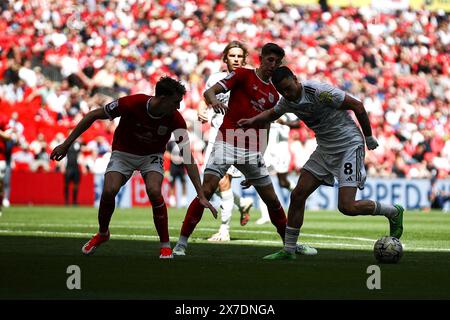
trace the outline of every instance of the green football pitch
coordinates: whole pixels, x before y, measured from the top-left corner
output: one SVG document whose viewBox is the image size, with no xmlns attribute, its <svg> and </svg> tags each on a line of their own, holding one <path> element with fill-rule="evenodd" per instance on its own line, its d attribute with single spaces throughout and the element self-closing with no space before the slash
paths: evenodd
<svg viewBox="0 0 450 320">
<path fill-rule="evenodd" d="M 264 261 L 262 257 L 281 248 L 281 242 L 272 224 L 257 225 L 253 222 L 260 216 L 257 210 L 251 210 L 252 217 L 247 226 L 240 226 L 237 211 L 233 216 L 230 243 L 210 243 L 206 239 L 218 229 L 219 223 L 207 210 L 191 238 L 187 256 L 166 260 L 159 260 L 159 242 L 154 226 L 150 208 L 117 209 L 111 221 L 111 240 L 100 247 L 93 256 L 86 257 L 81 254 L 81 246 L 97 231 L 97 209 L 84 207 L 11 207 L 5 209 L 0 220 L 0 299 L 236 299 L 450 299 L 450 214 L 439 212 L 405 212 L 404 234 L 401 240 L 404 245 L 404 255 L 398 264 L 380 264 L 380 289 L 369 290 L 367 286 L 368 279 L 372 274 L 367 267 L 377 264 L 372 253 L 373 243 L 381 236 L 388 234 L 388 221 L 383 217 L 347 217 L 335 211 L 306 212 L 305 222 L 300 237 L 301 241 L 317 248 L 319 252 L 317 256 L 299 256 L 293 261 Z M 169 209 L 169 227 L 172 245 L 177 241 L 185 210 Z M 81 290 L 69 290 L 66 283 L 71 274 L 67 268 L 73 265 L 79 266 Z"/>
</svg>

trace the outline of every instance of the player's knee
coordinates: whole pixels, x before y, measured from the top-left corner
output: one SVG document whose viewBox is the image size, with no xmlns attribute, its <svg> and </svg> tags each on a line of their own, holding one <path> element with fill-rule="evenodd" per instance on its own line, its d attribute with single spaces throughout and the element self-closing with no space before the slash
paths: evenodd
<svg viewBox="0 0 450 320">
<path fill-rule="evenodd" d="M 146 190 L 147 194 L 151 202 L 152 199 L 159 199 L 161 196 L 161 190 L 160 186 L 150 186 L 146 188 Z"/>
<path fill-rule="evenodd" d="M 355 206 L 351 203 L 339 203 L 338 206 L 338 210 L 345 215 L 349 216 L 353 216 L 357 215 L 357 212 Z"/>
<path fill-rule="evenodd" d="M 290 201 L 292 204 L 296 204 L 301 203 L 306 201 L 307 197 L 306 193 L 303 192 L 301 188 L 296 187 L 291 193 L 290 197 Z"/>
<path fill-rule="evenodd" d="M 113 187 L 109 186 L 105 186 L 103 190 L 101 198 L 105 201 L 114 201 L 115 198 L 119 190 Z"/>
</svg>

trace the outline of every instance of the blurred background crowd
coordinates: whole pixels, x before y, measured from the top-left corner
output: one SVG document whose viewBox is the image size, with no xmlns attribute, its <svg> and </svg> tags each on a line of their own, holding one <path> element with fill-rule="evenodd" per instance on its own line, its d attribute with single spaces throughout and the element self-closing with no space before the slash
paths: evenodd
<svg viewBox="0 0 450 320">
<path fill-rule="evenodd" d="M 372 8 L 337 8 L 326 5 L 301 6 L 261 0 L 180 1 L 176 0 L 148 1 L 139 0 L 121 1 L 32 0 L 0 2 L 0 116 L 16 136 L 10 152 L 12 170 L 50 171 L 63 170 L 61 164 L 49 161 L 49 154 L 56 145 L 62 142 L 69 132 L 87 112 L 123 95 L 139 93 L 153 94 L 154 83 L 163 75 L 174 76 L 182 80 L 188 90 L 181 111 L 191 129 L 197 118 L 196 110 L 209 75 L 222 69 L 221 52 L 230 40 L 241 40 L 249 49 L 248 65 L 257 65 L 259 48 L 266 42 L 275 42 L 286 50 L 285 64 L 295 71 L 299 79 L 314 79 L 327 82 L 339 87 L 363 101 L 380 147 L 366 155 L 368 175 L 382 177 L 428 178 L 436 171 L 441 178 L 450 177 L 450 78 L 450 30 L 448 13 L 419 10 L 381 12 Z M 82 137 L 82 150 L 79 161 L 83 172 L 103 172 L 111 150 L 111 143 L 116 121 L 97 122 Z M 291 170 L 298 171 L 315 148 L 314 135 L 302 124 L 290 132 Z M 201 136 L 192 130 L 192 143 L 197 161 L 201 164 L 209 127 L 203 124 Z"/>
</svg>

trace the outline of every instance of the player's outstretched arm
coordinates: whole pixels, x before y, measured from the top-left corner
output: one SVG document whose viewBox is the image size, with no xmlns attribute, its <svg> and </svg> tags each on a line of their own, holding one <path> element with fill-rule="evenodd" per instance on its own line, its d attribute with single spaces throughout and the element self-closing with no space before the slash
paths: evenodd
<svg viewBox="0 0 450 320">
<path fill-rule="evenodd" d="M 209 107 L 213 108 L 215 112 L 219 113 L 224 114 L 226 113 L 228 106 L 223 103 L 217 99 L 217 94 L 226 92 L 226 90 L 218 83 L 217 83 L 211 87 L 204 92 L 204 97 L 206 102 Z"/>
<path fill-rule="evenodd" d="M 252 118 L 248 119 L 242 119 L 238 121 L 237 125 L 242 128 L 253 127 L 251 126 L 262 125 L 267 124 L 276 120 L 282 116 L 278 114 L 274 111 L 274 107 L 273 109 L 267 110 Z"/>
<path fill-rule="evenodd" d="M 53 160 L 59 161 L 65 157 L 72 143 L 84 132 L 91 126 L 93 122 L 99 119 L 109 119 L 103 108 L 99 108 L 89 112 L 77 125 L 63 143 L 54 148 L 49 158 Z"/>
<path fill-rule="evenodd" d="M 357 119 L 360 125 L 362 130 L 365 137 L 367 147 L 370 151 L 378 147 L 378 143 L 372 135 L 372 130 L 370 125 L 370 121 L 367 113 L 362 102 L 354 98 L 347 94 L 346 93 L 344 100 L 340 109 L 351 110 L 354 112 Z"/>
</svg>

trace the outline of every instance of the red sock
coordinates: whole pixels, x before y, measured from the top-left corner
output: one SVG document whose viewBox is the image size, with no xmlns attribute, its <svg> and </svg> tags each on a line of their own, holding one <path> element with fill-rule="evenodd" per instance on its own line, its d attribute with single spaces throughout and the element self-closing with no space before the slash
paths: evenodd
<svg viewBox="0 0 450 320">
<path fill-rule="evenodd" d="M 187 237 L 191 235 L 199 221 L 201 220 L 203 213 L 204 209 L 203 205 L 201 205 L 197 197 L 190 204 L 181 229 L 181 235 Z"/>
<path fill-rule="evenodd" d="M 287 219 L 283 208 L 281 206 L 277 209 L 269 209 L 268 207 L 268 211 L 272 224 L 276 227 L 277 231 L 282 239 L 284 244 L 286 226 L 287 222 Z"/>
<path fill-rule="evenodd" d="M 98 212 L 99 232 L 105 234 L 108 230 L 111 218 L 115 208 L 115 201 L 114 197 L 111 202 L 109 200 L 102 197 L 100 201 L 99 211 Z"/>
<path fill-rule="evenodd" d="M 167 209 L 163 197 L 159 198 L 151 201 L 152 206 L 153 210 L 153 218 L 156 229 L 162 243 L 169 242 L 168 220 Z"/>
</svg>

